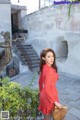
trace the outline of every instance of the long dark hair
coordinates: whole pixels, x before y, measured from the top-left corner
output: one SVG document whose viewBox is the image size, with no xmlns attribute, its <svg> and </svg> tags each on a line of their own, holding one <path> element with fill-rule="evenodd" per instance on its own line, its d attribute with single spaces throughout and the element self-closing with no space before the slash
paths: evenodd
<svg viewBox="0 0 80 120">
<path fill-rule="evenodd" d="M 52 52 L 54 56 L 54 61 L 51 67 L 55 69 L 57 73 L 57 67 L 55 61 L 56 57 L 55 53 L 51 48 L 47 48 L 47 49 L 42 50 L 40 56 L 40 73 L 42 70 L 43 66 L 45 63 L 45 61 L 41 58 L 44 57 L 45 57 L 48 52 Z"/>
</svg>

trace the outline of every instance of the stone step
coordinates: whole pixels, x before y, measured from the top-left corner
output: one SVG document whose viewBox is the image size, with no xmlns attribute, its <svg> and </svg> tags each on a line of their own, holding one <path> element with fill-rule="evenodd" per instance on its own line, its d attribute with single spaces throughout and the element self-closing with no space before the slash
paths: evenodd
<svg viewBox="0 0 80 120">
<path fill-rule="evenodd" d="M 23 45 L 20 43 L 21 44 L 17 44 L 17 48 L 22 60 L 23 60 L 24 64 L 27 64 L 31 70 L 35 68 L 39 68 L 40 59 L 39 58 L 37 54 L 37 53 L 32 46 L 33 45 Z"/>
<path fill-rule="evenodd" d="M 40 62 L 40 60 L 37 56 L 33 56 L 29 59 L 34 60 L 39 60 Z"/>
<path fill-rule="evenodd" d="M 35 57 L 39 58 L 37 54 L 26 54 L 29 55 L 31 57 Z"/>
<path fill-rule="evenodd" d="M 25 51 L 27 50 L 24 51 L 28 54 L 32 54 L 30 53 L 35 54 L 37 52 L 33 50 L 34 51 L 27 51 L 29 50 Z"/>
<path fill-rule="evenodd" d="M 32 48 L 28 48 L 24 47 L 22 48 L 29 51 L 33 51 L 35 49 Z"/>
<path fill-rule="evenodd" d="M 25 47 L 32 47 L 32 45 L 22 45 Z"/>
<path fill-rule="evenodd" d="M 28 50 L 24 49 L 22 50 L 29 54 L 32 53 L 36 54 L 35 53 L 37 54 L 35 50 Z"/>
<path fill-rule="evenodd" d="M 35 50 L 33 49 L 28 49 L 30 50 L 27 49 L 19 48 L 19 51 L 22 52 L 23 51 L 28 53 L 29 54 L 35 54 L 36 53 L 37 54 Z"/>
<path fill-rule="evenodd" d="M 30 48 L 33 49 L 33 46 L 31 44 L 30 46 L 26 45 L 21 45 L 25 48 L 30 49 Z"/>
<path fill-rule="evenodd" d="M 24 51 L 29 53 L 32 52 L 30 53 L 35 52 L 36 54 L 36 52 L 33 48 L 32 50 L 30 49 L 31 50 L 25 49 L 24 50 Z"/>
<path fill-rule="evenodd" d="M 39 61 L 38 63 L 36 62 L 33 63 L 29 61 L 25 60 L 24 59 L 25 63 L 26 63 L 31 66 L 39 66 Z"/>
<path fill-rule="evenodd" d="M 36 54 L 30 54 L 19 52 L 22 57 L 24 57 L 28 58 L 29 57 L 31 59 L 39 59 L 38 55 Z"/>
<path fill-rule="evenodd" d="M 38 60 L 37 58 L 32 60 L 28 57 L 21 56 L 22 58 L 28 61 L 33 62 L 40 62 L 39 58 Z"/>
<path fill-rule="evenodd" d="M 39 64 L 41 62 L 37 61 L 31 61 L 32 64 Z"/>
<path fill-rule="evenodd" d="M 30 52 L 29 54 L 28 52 L 25 54 L 32 56 L 33 56 L 33 55 L 38 57 L 38 55 L 34 52 L 35 53 Z"/>
<path fill-rule="evenodd" d="M 37 54 L 27 54 L 27 52 L 24 56 L 26 55 L 27 56 L 30 58 L 35 58 L 33 59 L 39 58 Z"/>
<path fill-rule="evenodd" d="M 23 58 L 30 61 L 34 62 L 35 61 L 39 61 L 37 62 L 41 61 L 37 58 L 35 59 L 32 59 L 28 57 L 22 56 L 22 58 Z"/>
<path fill-rule="evenodd" d="M 35 61 L 41 62 L 40 61 L 40 60 L 36 58 L 37 59 L 32 59 L 34 60 L 30 59 L 30 60 L 34 62 Z"/>
<path fill-rule="evenodd" d="M 32 65 L 35 64 L 39 64 L 41 62 L 37 61 L 31 61 L 27 60 L 24 58 L 23 57 L 24 62 L 26 62 Z"/>
<path fill-rule="evenodd" d="M 30 65 L 33 67 L 39 67 L 39 64 L 32 64 L 34 65 Z"/>
</svg>

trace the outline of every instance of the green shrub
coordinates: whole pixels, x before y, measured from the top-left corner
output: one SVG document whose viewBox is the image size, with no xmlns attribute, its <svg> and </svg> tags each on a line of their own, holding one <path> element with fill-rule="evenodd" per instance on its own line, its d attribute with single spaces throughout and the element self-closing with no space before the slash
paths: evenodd
<svg viewBox="0 0 80 120">
<path fill-rule="evenodd" d="M 0 102 L 1 100 L 0 105 L 0 110 L 4 110 L 4 111 L 8 110 L 10 114 L 10 117 L 14 119 L 16 116 L 20 116 L 21 117 L 25 120 L 25 118 L 29 116 L 30 115 L 34 117 L 36 117 L 37 108 L 38 104 L 38 99 L 37 94 L 38 96 L 38 90 L 33 90 L 29 87 L 27 87 L 27 86 L 23 88 L 20 86 L 21 85 L 15 82 L 11 82 L 10 83 L 9 78 L 5 78 L 1 80 L 0 78 L 0 83 L 2 83 L 2 86 L 0 86 Z"/>
</svg>

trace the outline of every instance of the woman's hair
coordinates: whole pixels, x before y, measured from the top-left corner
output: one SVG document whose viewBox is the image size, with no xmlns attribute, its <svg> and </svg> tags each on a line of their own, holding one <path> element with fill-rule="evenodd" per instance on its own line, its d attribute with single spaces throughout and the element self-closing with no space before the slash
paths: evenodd
<svg viewBox="0 0 80 120">
<path fill-rule="evenodd" d="M 48 48 L 43 50 L 42 49 L 40 56 L 40 73 L 42 70 L 43 66 L 45 63 L 45 61 L 41 58 L 44 57 L 45 57 L 48 52 L 52 52 L 54 57 L 54 61 L 52 65 L 50 66 L 55 69 L 57 73 L 57 67 L 55 61 L 56 58 L 55 53 L 52 49 Z"/>
</svg>

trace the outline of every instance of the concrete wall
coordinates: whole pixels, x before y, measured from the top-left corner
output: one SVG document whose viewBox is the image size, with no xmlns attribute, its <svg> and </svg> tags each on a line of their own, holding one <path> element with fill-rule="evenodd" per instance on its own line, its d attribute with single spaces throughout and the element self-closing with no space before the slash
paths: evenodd
<svg viewBox="0 0 80 120">
<path fill-rule="evenodd" d="M 24 17 L 22 22 L 25 29 L 28 29 L 29 33 L 28 39 L 26 40 L 26 44 L 32 44 L 34 48 L 37 52 L 39 56 L 41 50 L 47 47 L 53 48 L 56 53 L 57 59 L 57 63 L 59 70 L 60 71 L 73 75 L 78 76 L 80 77 L 80 41 L 80 4 L 76 4 L 72 5 L 71 9 L 70 18 L 68 15 L 69 9 L 69 5 L 62 4 L 64 5 L 55 5 L 48 8 L 41 9 L 40 11 L 35 12 L 32 14 L 28 15 Z"/>
<path fill-rule="evenodd" d="M 24 10 L 20 10 L 18 13 L 18 23 L 19 29 L 23 29 L 23 26 L 22 21 L 23 17 L 27 15 L 27 9 L 22 9 Z"/>
<path fill-rule="evenodd" d="M 9 31 L 11 34 L 11 4 L 1 4 L 0 2 L 0 33 L 2 31 L 6 32 L 4 31 Z"/>
</svg>

